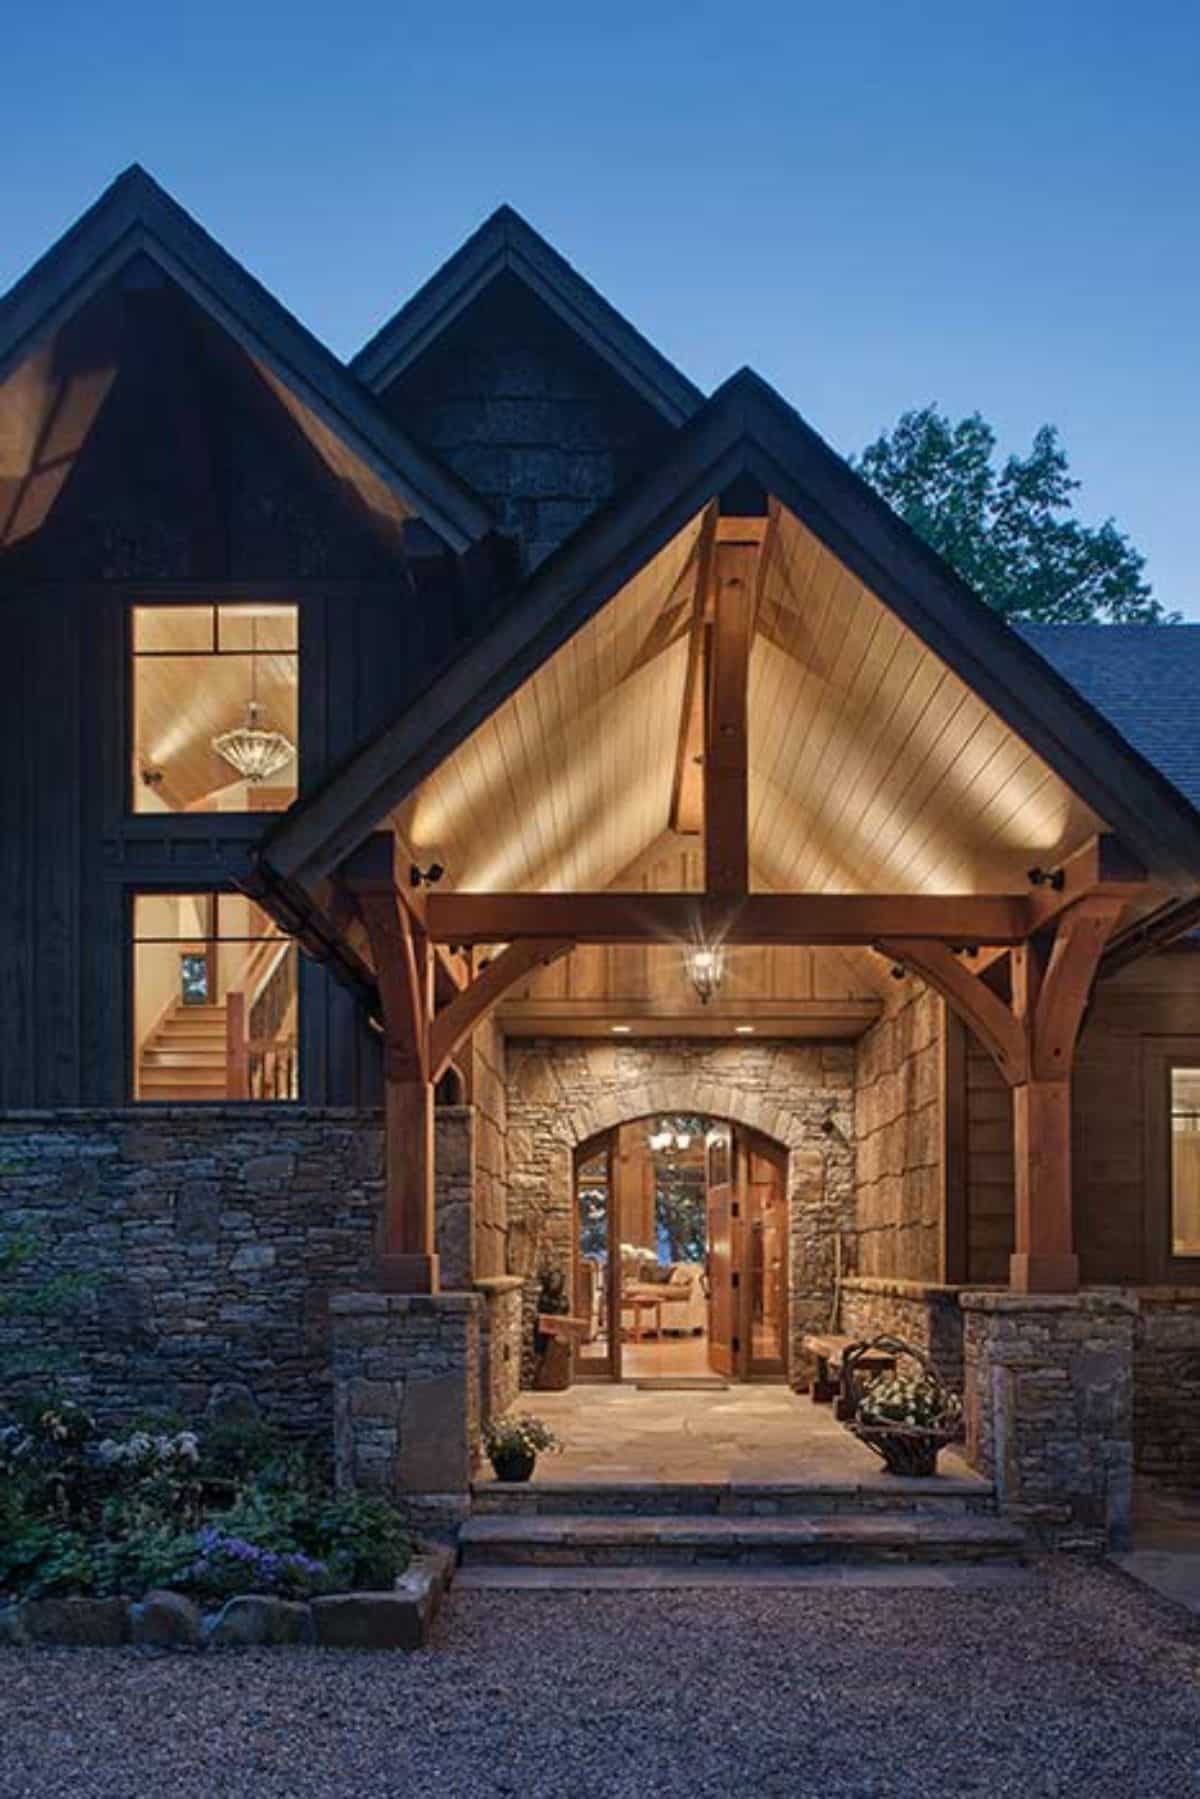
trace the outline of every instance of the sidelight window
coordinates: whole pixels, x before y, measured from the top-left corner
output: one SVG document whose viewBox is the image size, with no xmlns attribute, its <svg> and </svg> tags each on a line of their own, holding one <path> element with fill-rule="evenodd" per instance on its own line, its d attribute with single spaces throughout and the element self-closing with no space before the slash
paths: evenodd
<svg viewBox="0 0 1200 1799">
<path fill-rule="evenodd" d="M 1180 1257 L 1200 1257 L 1200 1067 L 1173 1066 L 1170 1070 L 1171 1214 L 1172 1255 Z"/>
</svg>

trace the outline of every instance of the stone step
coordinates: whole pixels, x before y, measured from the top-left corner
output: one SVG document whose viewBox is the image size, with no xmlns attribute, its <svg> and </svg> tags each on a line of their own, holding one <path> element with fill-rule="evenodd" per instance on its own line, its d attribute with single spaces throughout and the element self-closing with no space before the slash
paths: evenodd
<svg viewBox="0 0 1200 1799">
<path fill-rule="evenodd" d="M 875 1590 L 910 1589 L 972 1591 L 1037 1588 L 1045 1577 L 1035 1566 L 998 1560 L 981 1562 L 903 1563 L 828 1563 L 796 1566 L 689 1564 L 609 1566 L 528 1566 L 493 1564 L 465 1565 L 457 1571 L 455 1591 L 605 1591 L 626 1592 L 726 1588 L 755 1588 L 789 1591 L 837 1588 Z"/>
<path fill-rule="evenodd" d="M 881 1513 L 874 1516 L 842 1515 L 764 1518 L 701 1518 L 618 1516 L 584 1518 L 579 1516 L 471 1517 L 459 1533 L 459 1552 L 465 1568 L 496 1567 L 766 1566 L 795 1567 L 828 1564 L 1021 1562 L 1026 1540 L 1021 1528 L 995 1517 L 928 1517 L 907 1513 Z"/>
<path fill-rule="evenodd" d="M 472 1489 L 472 1516 L 535 1516 L 748 1517 L 910 1514 L 938 1517 L 995 1514 L 993 1486 L 980 1477 L 888 1478 L 871 1487 L 858 1481 L 831 1481 L 818 1484 L 704 1482 L 683 1484 L 651 1482 L 603 1483 L 558 1482 L 540 1477 L 527 1485 L 481 1480 Z"/>
</svg>

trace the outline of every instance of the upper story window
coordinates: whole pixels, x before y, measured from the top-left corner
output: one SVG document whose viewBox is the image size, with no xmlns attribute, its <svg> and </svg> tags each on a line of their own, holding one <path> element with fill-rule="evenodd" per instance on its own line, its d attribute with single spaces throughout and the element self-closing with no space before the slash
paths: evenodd
<svg viewBox="0 0 1200 1799">
<path fill-rule="evenodd" d="M 1171 1179 L 1171 1253 L 1178 1257 L 1200 1257 L 1200 1067 L 1175 1066 L 1170 1071 Z"/>
<path fill-rule="evenodd" d="M 132 803 L 134 812 L 271 812 L 285 809 L 296 798 L 298 741 L 298 610 L 296 605 L 264 602 L 211 605 L 139 605 L 132 608 L 133 742 Z"/>
</svg>

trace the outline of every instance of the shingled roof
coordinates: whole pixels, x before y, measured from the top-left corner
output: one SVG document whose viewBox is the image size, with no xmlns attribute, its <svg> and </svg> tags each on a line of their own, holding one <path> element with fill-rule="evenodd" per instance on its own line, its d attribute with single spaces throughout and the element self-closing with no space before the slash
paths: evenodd
<svg viewBox="0 0 1200 1799">
<path fill-rule="evenodd" d="M 1058 626 L 1020 625 L 1021 636 L 1191 802 L 1200 808 L 1200 624 L 1160 627 L 1079 624 Z"/>
</svg>

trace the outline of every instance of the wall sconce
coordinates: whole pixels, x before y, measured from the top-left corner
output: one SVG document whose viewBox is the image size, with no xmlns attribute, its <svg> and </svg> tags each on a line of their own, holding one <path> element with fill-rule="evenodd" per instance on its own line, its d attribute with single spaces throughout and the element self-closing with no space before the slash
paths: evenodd
<svg viewBox="0 0 1200 1799">
<path fill-rule="evenodd" d="M 687 968 L 690 980 L 702 1004 L 707 1004 L 720 987 L 724 969 L 724 951 L 719 947 L 698 946 L 687 953 Z"/>
<path fill-rule="evenodd" d="M 427 887 L 436 885 L 442 878 L 445 872 L 444 867 L 436 861 L 430 864 L 427 869 L 423 870 L 414 862 L 410 864 L 409 877 L 411 887 L 416 888 L 423 886 Z"/>
</svg>

